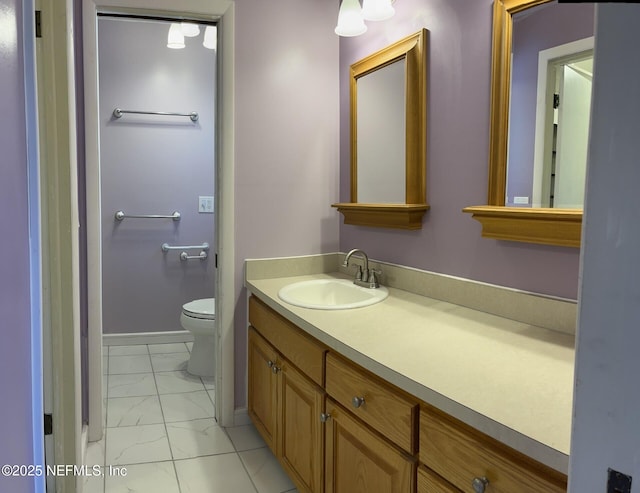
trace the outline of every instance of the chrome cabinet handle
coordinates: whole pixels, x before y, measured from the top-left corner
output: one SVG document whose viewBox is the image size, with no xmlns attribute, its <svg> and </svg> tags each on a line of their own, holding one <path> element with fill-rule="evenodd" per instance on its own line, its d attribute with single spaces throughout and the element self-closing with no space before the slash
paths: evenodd
<svg viewBox="0 0 640 493">
<path fill-rule="evenodd" d="M 474 490 L 475 493 L 484 493 L 487 485 L 489 484 L 489 480 L 485 477 L 475 477 L 472 482 L 472 486 Z"/>
<path fill-rule="evenodd" d="M 272 368 L 274 366 L 274 362 L 270 360 L 267 362 L 267 366 L 270 368 Z"/>
<path fill-rule="evenodd" d="M 360 408 L 365 402 L 365 398 L 363 397 L 354 396 L 352 399 L 352 404 L 354 408 Z"/>
<path fill-rule="evenodd" d="M 271 367 L 272 373 L 277 374 L 281 369 L 278 367 L 274 365 Z"/>
<path fill-rule="evenodd" d="M 331 417 L 332 416 L 328 413 L 321 413 L 320 416 L 320 420 L 322 423 L 326 423 Z"/>
</svg>

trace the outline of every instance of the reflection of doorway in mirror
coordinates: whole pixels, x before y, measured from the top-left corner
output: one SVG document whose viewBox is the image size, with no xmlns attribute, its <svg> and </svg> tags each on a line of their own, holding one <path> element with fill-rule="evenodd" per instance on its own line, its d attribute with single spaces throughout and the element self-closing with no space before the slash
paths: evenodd
<svg viewBox="0 0 640 493">
<path fill-rule="evenodd" d="M 536 117 L 532 203 L 532 207 L 583 208 L 585 180 L 593 66 L 593 37 L 591 37 L 539 52 L 537 106 Z"/>
</svg>

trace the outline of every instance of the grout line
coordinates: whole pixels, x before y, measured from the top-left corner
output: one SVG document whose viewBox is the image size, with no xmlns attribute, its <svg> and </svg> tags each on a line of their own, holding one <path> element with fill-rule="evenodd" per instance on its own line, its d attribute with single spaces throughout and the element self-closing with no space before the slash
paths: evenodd
<svg viewBox="0 0 640 493">
<path fill-rule="evenodd" d="M 161 399 L 156 378 L 156 373 L 152 365 L 152 371 L 155 385 L 156 389 L 156 395 L 158 399 L 162 416 L 164 429 L 165 429 L 165 434 L 170 453 L 172 466 L 178 487 L 179 493 L 182 493 L 182 488 L 175 463 L 175 459 L 168 433 L 167 424 Z M 146 349 L 149 351 L 148 344 Z"/>
</svg>

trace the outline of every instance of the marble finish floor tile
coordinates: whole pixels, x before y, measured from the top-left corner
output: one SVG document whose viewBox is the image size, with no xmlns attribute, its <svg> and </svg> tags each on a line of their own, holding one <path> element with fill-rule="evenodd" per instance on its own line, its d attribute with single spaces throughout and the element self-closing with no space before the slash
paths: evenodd
<svg viewBox="0 0 640 493">
<path fill-rule="evenodd" d="M 83 493 L 103 493 L 105 490 L 105 479 L 103 476 L 95 475 L 88 475 L 84 477 L 83 484 Z"/>
<path fill-rule="evenodd" d="M 233 453 L 182 460 L 176 460 L 175 465 L 182 493 L 257 493 L 237 454 Z"/>
<path fill-rule="evenodd" d="M 231 453 L 235 451 L 232 443 L 224 431 L 213 418 L 182 422 L 166 423 L 167 431 L 170 445 L 174 459 L 181 459 L 220 454 Z"/>
<path fill-rule="evenodd" d="M 206 493 L 298 493 L 282 471 L 253 425 L 221 428 L 214 419 L 215 378 L 199 378 L 186 373 L 186 368 L 192 343 L 159 345 L 104 346 L 103 415 L 105 435 L 100 442 L 93 442 L 88 445 L 84 463 L 91 466 L 102 465 L 105 475 L 84 478 L 83 484 L 85 493 Z M 127 476 L 111 476 L 107 473 L 109 465 L 127 469 Z"/>
<path fill-rule="evenodd" d="M 126 397 L 156 395 L 157 393 L 155 379 L 153 373 L 136 373 L 132 374 L 124 374 L 110 375 L 108 380 L 107 389 L 108 393 L 107 396 L 111 398 L 116 397 Z"/>
<path fill-rule="evenodd" d="M 186 353 L 171 353 L 151 354 L 151 362 L 154 372 L 175 371 L 179 371 L 186 370 L 187 364 L 189 357 L 189 353 L 185 352 Z"/>
<path fill-rule="evenodd" d="M 160 372 L 156 373 L 155 377 L 159 394 L 168 394 L 201 391 L 205 390 L 205 388 L 200 377 L 194 376 L 183 370 L 184 371 L 166 372 Z"/>
<path fill-rule="evenodd" d="M 107 465 L 124 465 L 171 460 L 171 454 L 164 424 L 145 425 L 115 428 L 107 428 L 106 433 L 106 449 L 105 460 Z"/>
<path fill-rule="evenodd" d="M 140 355 L 109 356 L 108 371 L 108 375 L 118 374 L 141 373 L 148 373 L 152 371 L 151 362 L 150 358 L 148 354 Z"/>
<path fill-rule="evenodd" d="M 137 464 L 125 466 L 126 470 L 126 476 L 108 475 L 105 476 L 105 493 L 180 493 L 174 466 L 171 461 Z"/>
<path fill-rule="evenodd" d="M 187 347 L 185 343 L 169 343 L 167 344 L 152 344 L 148 345 L 149 352 L 152 354 L 175 353 L 188 353 Z"/>
<path fill-rule="evenodd" d="M 251 424 L 247 425 L 237 426 L 225 428 L 228 434 L 233 443 L 235 448 L 239 452 L 264 447 L 266 446 L 266 444 L 256 429 L 254 425 Z"/>
<path fill-rule="evenodd" d="M 245 451 L 239 453 L 240 457 L 258 492 L 259 493 L 281 493 L 295 488 L 294 484 L 284 472 L 273 453 L 267 447 Z"/>
<path fill-rule="evenodd" d="M 147 355 L 148 351 L 147 346 L 143 344 L 139 345 L 117 346 L 109 346 L 109 356 L 117 356 L 140 355 Z"/>
<path fill-rule="evenodd" d="M 215 388 L 215 377 L 199 377 L 201 378 L 204 385 L 207 390 L 214 390 Z"/>
<path fill-rule="evenodd" d="M 164 420 L 159 399 L 157 395 L 149 396 L 122 397 L 114 398 L 107 399 L 107 428 L 150 424 L 164 423 Z"/>
<path fill-rule="evenodd" d="M 160 395 L 160 400 L 166 423 L 192 420 L 206 418 L 214 418 L 214 409 L 213 404 L 206 391 L 195 392 L 175 394 L 168 394 Z"/>
</svg>

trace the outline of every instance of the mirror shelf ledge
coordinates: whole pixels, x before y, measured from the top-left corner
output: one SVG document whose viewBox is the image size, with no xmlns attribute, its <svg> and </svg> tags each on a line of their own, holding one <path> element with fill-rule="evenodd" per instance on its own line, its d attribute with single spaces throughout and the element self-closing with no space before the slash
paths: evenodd
<svg viewBox="0 0 640 493">
<path fill-rule="evenodd" d="M 421 229 L 422 225 L 422 219 L 425 213 L 431 207 L 427 204 L 378 204 L 358 203 L 349 202 L 332 204 L 344 217 L 344 224 L 377 227 L 414 230 Z"/>
<path fill-rule="evenodd" d="M 473 214 L 471 216 L 482 224 L 482 237 L 503 240 L 580 248 L 582 219 L 582 209 L 576 209 L 526 208 L 484 205 L 465 207 L 462 212 Z"/>
</svg>

